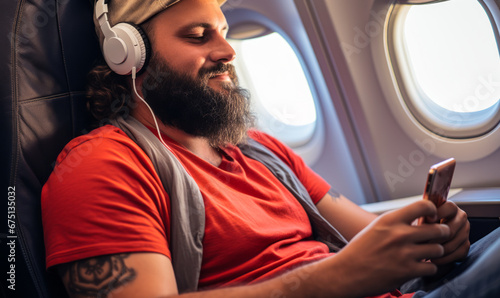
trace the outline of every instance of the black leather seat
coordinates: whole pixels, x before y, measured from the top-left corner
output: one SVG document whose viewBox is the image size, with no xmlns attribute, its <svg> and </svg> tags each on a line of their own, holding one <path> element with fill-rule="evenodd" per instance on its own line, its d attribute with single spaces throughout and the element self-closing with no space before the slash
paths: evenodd
<svg viewBox="0 0 500 298">
<path fill-rule="evenodd" d="M 56 274 L 46 272 L 45 267 L 43 236 L 40 209 L 40 190 L 50 174 L 57 156 L 67 142 L 76 136 L 86 132 L 89 122 L 84 95 L 86 75 L 99 53 L 99 48 L 92 23 L 92 0 L 2 0 L 0 6 L 0 37 L 0 56 L 3 61 L 0 65 L 1 81 L 1 106 L 0 111 L 2 150 L 1 182 L 3 191 L 0 218 L 5 219 L 8 213 L 7 204 L 14 199 L 6 194 L 10 187 L 15 187 L 15 213 L 16 218 L 15 231 L 10 231 L 6 220 L 0 224 L 1 248 L 1 266 L 0 270 L 2 287 L 0 296 L 11 297 L 66 297 L 64 289 Z M 6 274 L 11 264 L 15 264 L 15 292 L 9 289 L 10 283 Z M 13 240 L 16 248 L 15 261 L 8 261 L 9 248 L 6 243 Z"/>
</svg>

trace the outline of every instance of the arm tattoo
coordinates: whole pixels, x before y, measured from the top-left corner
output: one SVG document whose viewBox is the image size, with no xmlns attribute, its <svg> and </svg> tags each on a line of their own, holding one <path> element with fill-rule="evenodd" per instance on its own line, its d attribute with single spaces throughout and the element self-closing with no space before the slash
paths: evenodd
<svg viewBox="0 0 500 298">
<path fill-rule="evenodd" d="M 128 268 L 125 264 L 124 259 L 128 257 L 128 254 L 122 254 L 118 255 L 106 255 L 74 262 L 63 267 L 62 276 L 69 276 L 67 287 L 71 294 L 75 294 L 93 297 L 106 297 L 113 290 L 134 280 L 136 276 L 136 271 L 132 268 Z"/>
<path fill-rule="evenodd" d="M 339 201 L 341 198 L 341 194 L 333 189 L 334 188 L 330 188 L 330 191 L 329 189 L 328 193 L 331 197 L 331 200 L 335 202 Z"/>
</svg>

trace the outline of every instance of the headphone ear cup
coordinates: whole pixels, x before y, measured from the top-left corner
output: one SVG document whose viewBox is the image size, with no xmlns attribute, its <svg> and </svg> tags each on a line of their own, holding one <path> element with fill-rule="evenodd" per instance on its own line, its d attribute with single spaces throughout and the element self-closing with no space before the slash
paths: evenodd
<svg viewBox="0 0 500 298">
<path fill-rule="evenodd" d="M 132 23 L 125 23 L 134 27 L 135 28 L 137 33 L 138 33 L 137 38 L 142 41 L 141 48 L 141 52 L 145 54 L 142 55 L 143 58 L 141 67 L 137 67 L 137 74 L 139 74 L 143 73 L 146 69 L 148 65 L 151 55 L 151 44 L 147 35 L 143 29 L 139 26 Z"/>
<path fill-rule="evenodd" d="M 149 61 L 150 44 L 144 31 L 139 27 L 133 24 L 127 23 L 119 23 L 110 29 L 118 36 L 109 39 L 105 38 L 103 45 L 103 51 L 104 57 L 109 67 L 118 74 L 123 75 L 127 75 L 131 73 L 134 66 L 138 73 L 145 68 L 148 59 Z"/>
</svg>

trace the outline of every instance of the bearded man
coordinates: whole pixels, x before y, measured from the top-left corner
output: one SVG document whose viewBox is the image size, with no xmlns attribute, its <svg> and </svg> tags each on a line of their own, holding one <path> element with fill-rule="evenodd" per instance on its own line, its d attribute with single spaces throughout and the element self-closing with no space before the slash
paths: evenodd
<svg viewBox="0 0 500 298">
<path fill-rule="evenodd" d="M 147 67 L 133 68 L 123 76 L 115 73 L 105 64 L 97 66 L 89 76 L 89 108 L 101 125 L 93 131 L 70 142 L 59 156 L 55 168 L 42 192 L 42 213 L 45 237 L 47 268 L 58 271 L 71 297 L 168 297 L 180 295 L 199 297 L 358 297 L 378 295 L 385 297 L 402 296 L 396 288 L 412 278 L 434 275 L 456 261 L 465 258 L 469 250 L 469 225 L 465 213 L 450 201 L 437 209 L 432 203 L 422 201 L 379 217 L 366 211 L 335 192 L 290 149 L 272 137 L 252 129 L 253 117 L 250 112 L 248 94 L 238 86 L 232 62 L 236 54 L 225 39 L 228 27 L 219 5 L 225 1 L 208 0 L 152 1 L 111 0 L 110 23 L 133 22 L 142 26 L 151 43 L 151 56 Z M 445 224 L 411 225 L 416 219 L 425 216 L 436 222 L 445 218 Z M 108 15 L 99 14 L 100 28 L 105 28 Z"/>
</svg>

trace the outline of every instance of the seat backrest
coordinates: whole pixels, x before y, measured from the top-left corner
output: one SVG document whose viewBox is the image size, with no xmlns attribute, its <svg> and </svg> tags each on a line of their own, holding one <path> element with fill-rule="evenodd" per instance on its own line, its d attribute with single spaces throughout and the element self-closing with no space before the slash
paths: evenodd
<svg viewBox="0 0 500 298">
<path fill-rule="evenodd" d="M 15 292 L 8 288 L 13 282 L 9 274 L 1 277 L 2 287 L 0 296 L 13 297 L 66 297 L 64 289 L 56 274 L 46 271 L 40 205 L 41 189 L 51 172 L 57 156 L 67 142 L 76 136 L 86 132 L 90 119 L 86 109 L 85 94 L 86 75 L 99 55 L 99 46 L 94 31 L 91 0 L 2 0 L 0 4 L 0 35 L 3 39 L 0 43 L 0 72 L 2 76 L 0 91 L 0 119 L 2 146 L 1 183 L 5 192 L 9 191 L 9 196 L 3 196 L 1 216 L 15 214 L 15 230 L 3 223 L 0 227 L 2 249 L 11 249 L 3 242 L 15 243 L 15 260 L 7 259 L 8 251 L 1 253 L 2 264 L 7 261 L 7 265 L 0 267 L 3 275 L 15 265 Z"/>
</svg>

